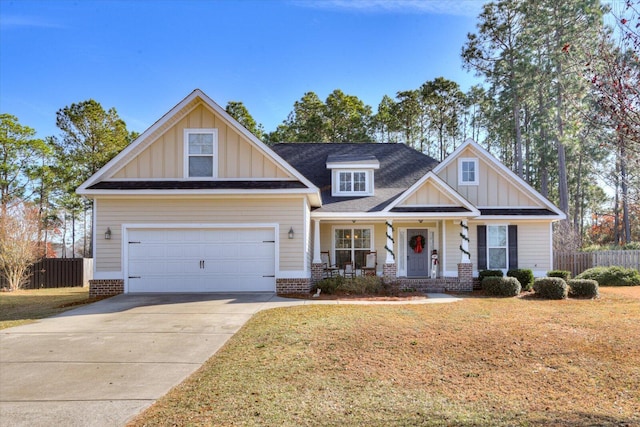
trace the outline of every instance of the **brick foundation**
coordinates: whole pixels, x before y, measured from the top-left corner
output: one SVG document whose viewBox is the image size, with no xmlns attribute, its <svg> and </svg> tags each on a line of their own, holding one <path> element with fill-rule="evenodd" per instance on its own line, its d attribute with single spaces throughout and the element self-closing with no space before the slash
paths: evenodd
<svg viewBox="0 0 640 427">
<path fill-rule="evenodd" d="M 384 265 L 383 263 L 383 278 L 385 281 L 392 282 L 397 280 L 397 267 L 396 263 L 390 264 L 385 263 Z"/>
<path fill-rule="evenodd" d="M 323 279 L 324 271 L 324 265 L 326 264 L 320 263 L 312 263 L 311 266 L 311 284 L 315 284 L 321 280 Z"/>
<path fill-rule="evenodd" d="M 444 292 L 450 290 L 454 290 L 458 285 L 458 278 L 454 277 L 443 277 L 445 278 L 429 279 L 399 278 L 397 278 L 401 290 L 409 290 L 413 289 L 424 292 Z"/>
<path fill-rule="evenodd" d="M 474 286 L 473 275 L 473 265 L 470 263 L 458 263 L 458 284 L 456 288 L 451 290 L 468 292 L 472 291 Z"/>
<path fill-rule="evenodd" d="M 276 278 L 276 293 L 279 294 L 304 293 L 309 293 L 311 289 L 311 278 Z"/>
<path fill-rule="evenodd" d="M 396 277 L 396 264 L 384 264 L 383 269 L 384 282 L 395 283 L 399 286 L 401 290 L 408 290 L 412 289 L 424 292 L 443 292 L 447 291 L 458 292 L 472 292 L 478 281 L 472 277 L 473 271 L 473 265 L 470 263 L 460 263 L 458 266 L 458 277 L 443 277 L 434 279 L 426 278 L 418 278 Z"/>
<path fill-rule="evenodd" d="M 89 281 L 89 297 L 113 296 L 124 293 L 124 280 L 120 279 L 97 279 Z"/>
</svg>

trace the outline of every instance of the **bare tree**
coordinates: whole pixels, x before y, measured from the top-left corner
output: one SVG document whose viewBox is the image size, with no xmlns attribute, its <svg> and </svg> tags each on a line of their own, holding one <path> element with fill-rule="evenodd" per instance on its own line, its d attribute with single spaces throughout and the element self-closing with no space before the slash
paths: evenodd
<svg viewBox="0 0 640 427">
<path fill-rule="evenodd" d="M 37 207 L 22 201 L 9 203 L 0 219 L 0 270 L 8 280 L 10 292 L 20 289 L 27 281 L 29 268 L 38 258 L 40 252 L 39 243 L 37 239 L 40 227 L 40 217 Z"/>
</svg>

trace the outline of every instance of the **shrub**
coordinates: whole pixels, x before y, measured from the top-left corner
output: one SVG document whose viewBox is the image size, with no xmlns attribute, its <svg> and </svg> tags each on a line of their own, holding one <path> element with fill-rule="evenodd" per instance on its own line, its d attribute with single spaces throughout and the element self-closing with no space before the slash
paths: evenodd
<svg viewBox="0 0 640 427">
<path fill-rule="evenodd" d="M 640 285 L 640 273 L 637 269 L 618 267 L 620 266 L 614 266 L 610 267 L 595 267 L 587 270 L 576 276 L 577 279 L 589 279 L 597 281 L 600 286 L 635 286 Z"/>
<path fill-rule="evenodd" d="M 363 276 L 348 280 L 341 276 L 336 276 L 338 277 L 327 278 L 320 281 L 311 289 L 314 293 L 317 289 L 321 289 L 322 293 L 333 294 L 337 292 L 341 292 L 357 294 L 375 294 L 383 292 L 383 284 L 382 279 L 376 276 Z"/>
<path fill-rule="evenodd" d="M 568 287 L 566 282 L 562 278 L 556 277 L 547 277 L 535 279 L 533 288 L 536 294 L 539 294 L 541 297 L 551 299 L 563 299 L 567 298 L 568 292 Z"/>
<path fill-rule="evenodd" d="M 519 294 L 521 290 L 521 283 L 514 277 L 504 277 L 488 276 L 482 280 L 482 288 L 488 295 L 505 296 L 514 296 Z"/>
<path fill-rule="evenodd" d="M 530 269 L 512 269 L 507 272 L 507 277 L 513 277 L 517 279 L 521 285 L 521 291 L 530 291 L 533 285 L 534 279 L 533 271 Z"/>
<path fill-rule="evenodd" d="M 568 281 L 569 291 L 569 295 L 573 297 L 582 297 L 595 298 L 599 297 L 599 286 L 597 281 L 588 279 L 573 279 Z"/>
<path fill-rule="evenodd" d="M 503 270 L 480 270 L 479 273 L 478 277 L 481 282 L 486 277 L 503 277 L 504 275 L 502 271 Z"/>
<path fill-rule="evenodd" d="M 381 292 L 383 288 L 382 279 L 376 276 L 360 276 L 350 280 L 343 280 L 342 284 L 337 288 L 340 291 L 357 294 L 376 294 Z"/>
<path fill-rule="evenodd" d="M 548 272 L 547 271 L 547 276 L 550 277 L 557 277 L 561 278 L 566 281 L 570 279 L 571 273 L 570 271 L 562 270 L 552 270 Z"/>
<path fill-rule="evenodd" d="M 336 276 L 338 277 L 327 278 L 320 281 L 316 283 L 312 290 L 314 291 L 321 288 L 322 293 L 330 294 L 334 294 L 345 280 L 342 276 Z"/>
</svg>

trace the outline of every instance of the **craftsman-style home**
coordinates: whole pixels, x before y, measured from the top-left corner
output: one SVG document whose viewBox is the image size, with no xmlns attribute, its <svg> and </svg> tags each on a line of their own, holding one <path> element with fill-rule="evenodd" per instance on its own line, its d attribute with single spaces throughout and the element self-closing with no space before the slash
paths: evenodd
<svg viewBox="0 0 640 427">
<path fill-rule="evenodd" d="M 419 288 L 432 282 L 448 290 L 471 290 L 473 276 L 485 269 L 531 268 L 538 277 L 552 268 L 552 222 L 566 218 L 561 211 L 472 140 L 467 140 L 441 163 L 402 144 L 336 144 L 318 143 L 265 145 L 232 118 L 202 91 L 196 89 L 143 133 L 135 141 L 78 188 L 78 193 L 94 200 L 94 279 L 91 284 L 91 295 L 151 292 L 223 292 L 262 291 L 283 293 L 308 291 L 314 282 L 329 274 L 341 274 L 346 265 L 356 274 L 374 274 Z"/>
</svg>

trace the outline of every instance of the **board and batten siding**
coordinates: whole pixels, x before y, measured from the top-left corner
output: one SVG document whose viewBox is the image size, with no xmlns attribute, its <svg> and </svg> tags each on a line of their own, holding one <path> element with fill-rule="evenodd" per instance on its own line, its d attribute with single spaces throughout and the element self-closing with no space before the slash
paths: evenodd
<svg viewBox="0 0 640 427">
<path fill-rule="evenodd" d="M 517 225 L 518 251 L 518 268 L 532 269 L 536 277 L 542 276 L 551 269 L 551 257 L 550 248 L 551 244 L 550 223 L 545 221 L 531 221 L 521 222 L 509 220 L 502 221 L 498 220 L 477 222 L 468 221 L 469 229 L 469 250 L 471 254 L 470 258 L 475 272 L 477 272 L 477 225 Z M 445 221 L 445 230 L 446 260 L 445 268 L 449 276 L 457 274 L 457 265 L 461 260 L 461 253 L 459 248 L 461 241 L 459 234 L 461 232 L 460 221 Z"/>
<path fill-rule="evenodd" d="M 481 157 L 476 154 L 471 148 L 468 148 L 459 155 L 459 158 L 478 158 L 479 180 L 479 185 L 458 185 L 458 160 L 454 159 L 450 164 L 438 173 L 438 176 L 465 198 L 477 207 L 497 207 L 501 206 L 510 207 L 537 207 L 541 204 L 535 201 L 526 191 L 511 180 L 496 171 L 493 166 L 488 163 Z"/>
<path fill-rule="evenodd" d="M 255 147 L 245 136 L 241 134 L 227 121 L 215 113 L 201 102 L 176 123 L 159 135 L 154 135 L 155 140 L 145 149 L 129 161 L 126 165 L 112 176 L 117 179 L 184 179 L 184 129 L 203 128 L 214 128 L 218 130 L 218 151 L 217 155 L 218 169 L 218 178 L 228 179 L 237 178 L 260 178 L 277 179 L 290 177 L 281 167 Z"/>
<path fill-rule="evenodd" d="M 250 224 L 279 223 L 279 271 L 303 271 L 305 247 L 304 231 L 304 198 L 297 198 L 224 198 L 178 198 L 164 199 L 144 198 L 132 199 L 98 198 L 96 202 L 96 229 L 95 266 L 96 272 L 122 272 L 121 254 L 122 234 L 122 224 L 190 224 Z M 108 226 L 113 234 L 109 241 L 101 237 Z M 296 230 L 296 238 L 288 240 L 288 233 L 291 227 Z"/>
<path fill-rule="evenodd" d="M 418 189 L 413 194 L 400 204 L 400 206 L 455 206 L 459 204 L 446 195 L 431 182 L 427 182 Z"/>
</svg>

